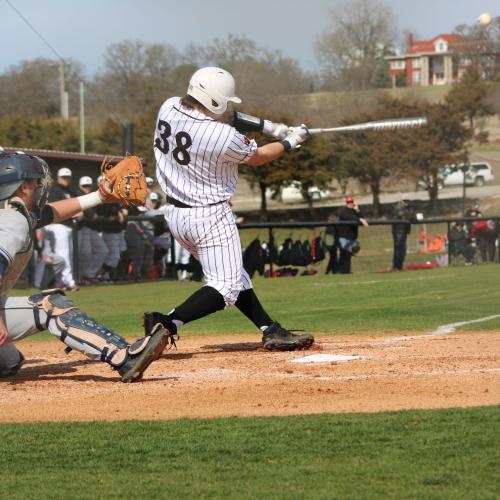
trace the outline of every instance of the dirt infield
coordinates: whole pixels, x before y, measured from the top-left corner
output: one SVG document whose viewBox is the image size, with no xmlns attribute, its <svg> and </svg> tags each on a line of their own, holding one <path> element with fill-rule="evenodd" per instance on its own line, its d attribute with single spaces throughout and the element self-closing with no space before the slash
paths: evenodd
<svg viewBox="0 0 500 500">
<path fill-rule="evenodd" d="M 151 366 L 142 382 L 133 384 L 122 384 L 107 365 L 87 360 L 76 352 L 66 356 L 60 342 L 27 341 L 18 345 L 29 360 L 18 376 L 0 381 L 0 422 L 117 420 L 124 419 L 160 419 L 353 412 L 369 412 L 418 408 L 462 407 L 500 404 L 500 332 L 463 332 L 444 336 L 384 337 L 378 335 L 359 337 L 318 337 L 319 343 L 309 351 L 283 353 L 262 351 L 255 335 L 193 337 L 183 336 L 178 343 L 178 350 L 169 350 L 161 359 Z M 357 356 L 353 361 L 338 361 L 324 360 L 329 355 Z M 318 363 L 295 362 L 308 356 L 324 359 Z"/>
</svg>

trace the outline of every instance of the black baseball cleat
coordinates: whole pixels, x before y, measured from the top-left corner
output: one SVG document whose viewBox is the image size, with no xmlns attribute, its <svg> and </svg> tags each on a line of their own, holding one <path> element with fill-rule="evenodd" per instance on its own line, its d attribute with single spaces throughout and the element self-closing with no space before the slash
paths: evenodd
<svg viewBox="0 0 500 500">
<path fill-rule="evenodd" d="M 143 318 L 143 324 L 144 328 L 145 336 L 151 335 L 151 333 L 156 325 L 159 323 L 169 332 L 170 336 L 177 337 L 177 327 L 170 318 L 166 315 L 159 312 L 145 312 Z"/>
<path fill-rule="evenodd" d="M 128 349 L 128 357 L 124 364 L 116 369 L 121 376 L 122 382 L 128 383 L 136 381 L 141 379 L 145 370 L 148 368 L 151 363 L 160 357 L 168 341 L 167 331 L 158 323 L 155 328 L 147 338 L 140 339 L 132 344 Z M 143 342 L 147 342 L 145 346 Z"/>
<path fill-rule="evenodd" d="M 285 329 L 277 322 L 273 322 L 263 333 L 262 343 L 265 349 L 270 350 L 290 351 L 295 350 L 307 349 L 313 345 L 314 341 L 314 337 L 309 334 L 296 335 Z"/>
</svg>

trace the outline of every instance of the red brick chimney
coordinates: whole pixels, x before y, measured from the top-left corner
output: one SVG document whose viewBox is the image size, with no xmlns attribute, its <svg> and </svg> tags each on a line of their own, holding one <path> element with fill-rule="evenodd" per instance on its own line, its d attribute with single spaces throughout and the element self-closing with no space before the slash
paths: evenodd
<svg viewBox="0 0 500 500">
<path fill-rule="evenodd" d="M 413 34 L 410 32 L 408 32 L 407 37 L 407 51 L 410 51 L 413 45 L 414 41 Z"/>
</svg>

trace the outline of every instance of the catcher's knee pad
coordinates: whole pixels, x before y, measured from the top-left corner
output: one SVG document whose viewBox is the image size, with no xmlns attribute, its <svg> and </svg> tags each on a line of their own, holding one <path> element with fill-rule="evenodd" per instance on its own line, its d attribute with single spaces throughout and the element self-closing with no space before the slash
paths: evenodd
<svg viewBox="0 0 500 500">
<path fill-rule="evenodd" d="M 44 311 L 47 317 L 46 324 L 50 332 L 54 334 L 71 349 L 75 348 L 91 357 L 99 359 L 108 363 L 117 369 L 124 364 L 130 356 L 135 356 L 141 353 L 149 342 L 149 338 L 142 338 L 130 345 L 122 337 L 112 330 L 101 324 L 83 312 L 74 305 L 73 301 L 63 294 L 57 293 L 46 294 L 42 293 L 29 297 L 29 302 Z"/>
</svg>

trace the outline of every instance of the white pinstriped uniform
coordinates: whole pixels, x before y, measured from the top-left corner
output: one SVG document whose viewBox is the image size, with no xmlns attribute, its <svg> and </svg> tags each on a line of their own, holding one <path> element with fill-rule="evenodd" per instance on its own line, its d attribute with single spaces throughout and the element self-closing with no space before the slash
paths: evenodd
<svg viewBox="0 0 500 500">
<path fill-rule="evenodd" d="M 239 292 L 252 287 L 251 279 L 243 268 L 240 238 L 228 200 L 233 196 L 236 190 L 238 177 L 238 164 L 247 162 L 257 149 L 257 144 L 238 132 L 234 127 L 217 121 L 195 110 L 182 107 L 179 97 L 167 99 L 160 109 L 155 130 L 154 150 L 157 164 L 156 173 L 159 184 L 166 195 L 193 208 L 179 208 L 169 204 L 165 214 L 167 224 L 175 239 L 201 263 L 207 285 L 216 289 L 224 298 L 227 306 L 233 305 L 237 299 Z"/>
</svg>

